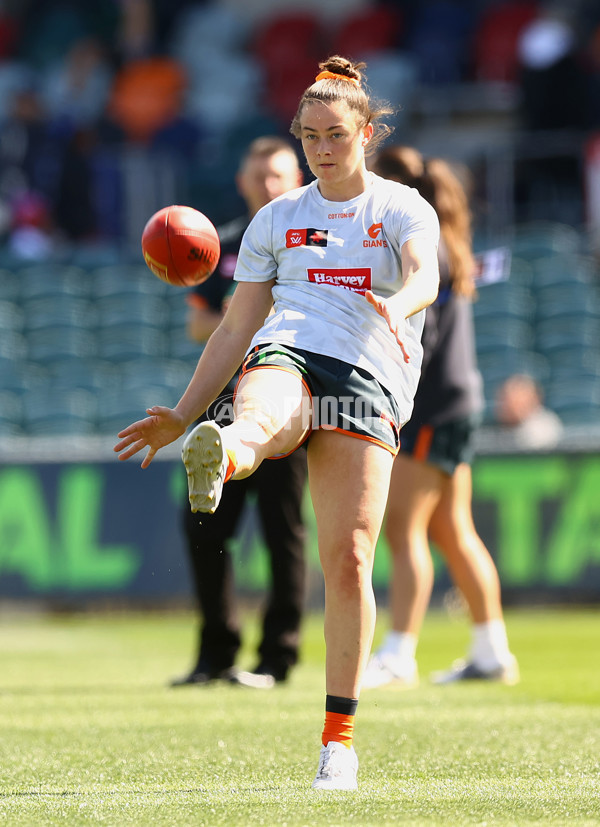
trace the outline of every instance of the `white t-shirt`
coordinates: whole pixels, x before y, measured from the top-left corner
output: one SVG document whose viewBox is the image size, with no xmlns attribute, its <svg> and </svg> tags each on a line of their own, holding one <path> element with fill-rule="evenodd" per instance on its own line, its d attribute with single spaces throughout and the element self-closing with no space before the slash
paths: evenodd
<svg viewBox="0 0 600 827">
<path fill-rule="evenodd" d="M 364 192 L 347 202 L 328 201 L 321 196 L 316 181 L 278 197 L 260 210 L 251 222 L 243 237 L 234 277 L 238 281 L 259 282 L 277 278 L 273 288 L 274 310 L 254 337 L 250 346 L 273 342 L 336 358 L 366 370 L 379 380 L 398 400 L 402 423 L 409 418 L 420 374 L 422 351 L 420 340 L 424 321 L 424 310 L 407 319 L 404 344 L 411 361 L 406 365 L 400 348 L 385 321 L 364 298 L 367 288 L 382 296 L 392 296 L 402 287 L 401 248 L 411 238 L 424 238 L 437 246 L 440 226 L 435 212 L 416 190 L 370 173 L 371 181 Z"/>
</svg>

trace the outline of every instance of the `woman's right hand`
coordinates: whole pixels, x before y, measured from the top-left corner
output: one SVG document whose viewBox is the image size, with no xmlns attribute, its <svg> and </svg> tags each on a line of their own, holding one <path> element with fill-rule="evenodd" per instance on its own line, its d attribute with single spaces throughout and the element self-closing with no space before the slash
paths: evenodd
<svg viewBox="0 0 600 827">
<path fill-rule="evenodd" d="M 114 447 L 114 451 L 120 453 L 119 460 L 126 460 L 146 447 L 149 449 L 141 464 L 142 468 L 147 468 L 158 450 L 174 441 L 184 433 L 187 427 L 180 414 L 173 409 L 161 406 L 155 406 L 146 410 L 149 416 L 133 423 L 118 433 L 120 440 Z"/>
<path fill-rule="evenodd" d="M 406 329 L 406 319 L 394 304 L 394 297 L 385 298 L 375 294 L 371 291 L 367 290 L 365 296 L 367 300 L 386 321 L 391 332 L 394 336 L 403 354 L 404 361 L 408 363 L 410 358 L 404 344 L 404 337 Z"/>
</svg>

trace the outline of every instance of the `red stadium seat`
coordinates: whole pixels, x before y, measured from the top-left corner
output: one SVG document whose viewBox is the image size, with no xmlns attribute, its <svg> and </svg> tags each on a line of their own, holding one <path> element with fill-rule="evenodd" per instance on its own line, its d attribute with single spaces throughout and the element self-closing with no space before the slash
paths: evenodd
<svg viewBox="0 0 600 827">
<path fill-rule="evenodd" d="M 265 92 L 264 107 L 283 126 L 287 128 L 296 112 L 301 95 L 314 79 L 318 71 L 318 62 L 315 58 L 304 55 L 290 58 L 276 71 L 270 71 L 265 79 Z"/>
<path fill-rule="evenodd" d="M 333 39 L 331 53 L 343 55 L 355 59 L 366 56 L 370 53 L 383 50 L 392 49 L 398 46 L 403 29 L 403 18 L 401 12 L 386 6 L 376 7 L 361 10 L 348 16 L 339 29 Z"/>
<path fill-rule="evenodd" d="M 537 4 L 518 0 L 510 0 L 493 8 L 483 16 L 475 35 L 474 44 L 474 63 L 475 79 L 481 81 L 515 82 L 517 74 L 517 45 L 520 34 L 524 27 L 537 16 Z"/>
<path fill-rule="evenodd" d="M 313 57 L 317 61 L 323 58 L 323 45 L 320 24 L 315 15 L 308 11 L 282 13 L 271 16 L 267 23 L 261 26 L 255 37 L 251 50 L 254 55 L 267 69 L 278 66 L 282 68 L 286 65 L 291 57 L 304 55 Z"/>
</svg>

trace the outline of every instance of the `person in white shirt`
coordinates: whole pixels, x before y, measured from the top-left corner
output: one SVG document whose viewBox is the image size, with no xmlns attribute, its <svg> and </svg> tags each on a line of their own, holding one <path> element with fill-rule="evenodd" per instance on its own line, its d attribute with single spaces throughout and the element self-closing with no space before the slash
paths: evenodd
<svg viewBox="0 0 600 827">
<path fill-rule="evenodd" d="M 512 445 L 517 450 L 551 450 L 558 443 L 564 430 L 562 422 L 557 414 L 544 406 L 541 388 L 532 376 L 525 374 L 512 374 L 497 389 L 495 399 L 495 417 L 499 432 L 506 446 Z"/>
<path fill-rule="evenodd" d="M 181 436 L 217 396 L 247 354 L 236 392 L 233 424 L 221 429 L 213 422 L 202 422 L 189 433 L 182 448 L 192 510 L 211 513 L 217 508 L 224 482 L 246 478 L 265 460 L 288 454 L 308 440 L 309 485 L 317 523 L 320 558 L 325 581 L 326 713 L 318 771 L 312 786 L 317 789 L 355 789 L 358 761 L 352 743 L 355 712 L 376 622 L 372 570 L 375 547 L 383 519 L 393 460 L 398 450 L 400 429 L 410 416 L 421 366 L 424 309 L 436 299 L 439 280 L 437 253 L 439 226 L 435 212 L 416 190 L 367 172 L 365 158 L 390 132 L 380 121 L 391 109 L 372 103 L 361 84 L 364 66 L 335 55 L 320 64 L 321 71 L 302 96 L 290 132 L 300 139 L 314 182 L 276 198 L 257 213 L 244 235 L 234 277 L 239 283 L 224 318 L 208 342 L 188 387 L 174 409 L 155 405 L 147 410 L 148 416 L 121 431 L 115 450 L 124 460 L 147 448 L 141 467 L 147 467 L 158 450 Z"/>
</svg>

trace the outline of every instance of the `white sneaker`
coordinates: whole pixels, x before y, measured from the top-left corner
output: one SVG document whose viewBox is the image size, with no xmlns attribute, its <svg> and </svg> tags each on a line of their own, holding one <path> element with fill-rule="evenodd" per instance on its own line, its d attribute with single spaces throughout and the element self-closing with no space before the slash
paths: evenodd
<svg viewBox="0 0 600 827">
<path fill-rule="evenodd" d="M 408 689 L 417 687 L 419 682 L 416 660 L 413 658 L 409 660 L 400 658 L 385 652 L 376 652 L 369 660 L 362 681 L 362 689 L 371 689 L 391 685 L 400 689 Z"/>
<path fill-rule="evenodd" d="M 507 662 L 491 669 L 482 669 L 472 661 L 456 660 L 449 670 L 432 673 L 431 680 L 434 684 L 442 685 L 456 682 L 476 680 L 500 682 L 509 685 L 516 685 L 520 679 L 519 667 L 516 659 L 512 654 Z"/>
<path fill-rule="evenodd" d="M 182 458 L 187 471 L 189 498 L 192 512 L 214 513 L 221 499 L 224 481 L 228 466 L 228 457 L 223 445 L 220 429 L 216 422 L 206 421 L 196 426 L 185 439 L 182 450 Z"/>
<path fill-rule="evenodd" d="M 321 748 L 318 771 L 312 785 L 313 789 L 334 790 L 357 790 L 357 781 L 358 759 L 354 747 L 348 748 L 342 743 L 332 741 Z"/>
</svg>

